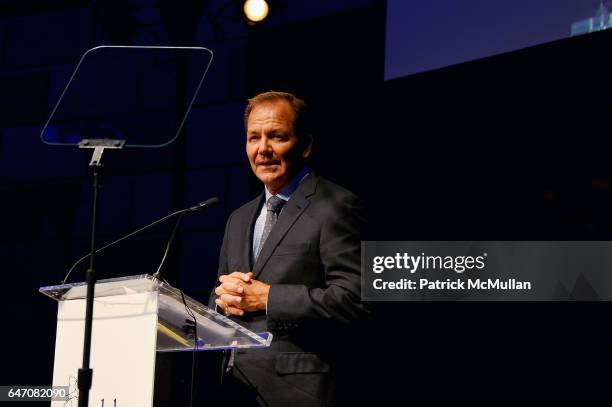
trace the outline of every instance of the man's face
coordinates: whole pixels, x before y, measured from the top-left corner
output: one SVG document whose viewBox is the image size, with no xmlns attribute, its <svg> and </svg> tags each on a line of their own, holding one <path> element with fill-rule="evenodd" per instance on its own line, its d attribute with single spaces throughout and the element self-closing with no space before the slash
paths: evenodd
<svg viewBox="0 0 612 407">
<path fill-rule="evenodd" d="M 267 187 L 270 192 L 275 194 L 281 189 L 286 186 L 303 164 L 310 153 L 311 146 L 309 143 L 303 150 L 294 132 L 294 112 L 287 101 L 281 99 L 263 102 L 254 106 L 247 120 L 247 131 L 246 152 L 253 172 Z"/>
</svg>

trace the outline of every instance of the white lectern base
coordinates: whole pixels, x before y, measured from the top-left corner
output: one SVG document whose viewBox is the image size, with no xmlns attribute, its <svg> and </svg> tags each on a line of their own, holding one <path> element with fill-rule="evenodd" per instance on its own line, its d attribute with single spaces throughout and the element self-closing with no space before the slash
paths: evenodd
<svg viewBox="0 0 612 407">
<path fill-rule="evenodd" d="M 155 366 L 157 322 L 157 292 L 139 293 L 95 298 L 92 334 L 91 361 L 90 365 L 94 372 L 89 406 L 113 406 L 149 407 L 153 405 L 154 370 Z M 51 403 L 52 407 L 77 406 L 78 392 L 76 380 L 76 374 L 82 363 L 85 305 L 84 298 L 59 302 L 53 381 L 53 386 L 69 386 L 72 401 L 56 401 Z"/>
</svg>

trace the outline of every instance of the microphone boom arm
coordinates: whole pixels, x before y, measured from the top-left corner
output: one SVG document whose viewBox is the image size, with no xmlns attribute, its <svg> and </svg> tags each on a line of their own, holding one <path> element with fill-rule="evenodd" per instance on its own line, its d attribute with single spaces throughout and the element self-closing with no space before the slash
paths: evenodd
<svg viewBox="0 0 612 407">
<path fill-rule="evenodd" d="M 96 254 L 122 241 L 169 219 L 178 215 L 183 215 L 188 212 L 193 212 L 202 209 L 208 208 L 216 205 L 219 201 L 218 197 L 213 197 L 194 206 L 176 211 L 168 215 L 136 230 L 110 243 L 95 250 Z M 65 285 L 70 275 L 78 264 L 90 257 L 92 253 L 89 253 L 77 260 L 71 267 L 64 278 L 61 283 Z M 173 232 L 173 237 L 176 232 L 176 228 Z"/>
</svg>

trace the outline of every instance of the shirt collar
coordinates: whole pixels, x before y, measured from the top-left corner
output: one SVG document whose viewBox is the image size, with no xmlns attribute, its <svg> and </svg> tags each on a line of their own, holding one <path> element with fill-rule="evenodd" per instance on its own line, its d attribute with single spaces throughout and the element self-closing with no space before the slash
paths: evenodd
<svg viewBox="0 0 612 407">
<path fill-rule="evenodd" d="M 288 201 L 293 193 L 297 188 L 302 180 L 309 174 L 311 170 L 308 165 L 304 165 L 302 168 L 291 181 L 288 185 L 281 189 L 276 195 L 278 197 L 284 200 L 284 201 Z M 265 197 L 267 202 L 270 197 L 273 196 L 269 191 L 267 187 L 265 187 Z"/>
</svg>

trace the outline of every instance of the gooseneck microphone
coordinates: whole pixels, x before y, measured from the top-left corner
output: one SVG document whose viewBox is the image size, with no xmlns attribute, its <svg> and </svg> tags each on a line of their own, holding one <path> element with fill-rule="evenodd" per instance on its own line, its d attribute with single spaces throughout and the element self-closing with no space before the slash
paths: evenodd
<svg viewBox="0 0 612 407">
<path fill-rule="evenodd" d="M 197 211 L 198 210 L 211 207 L 214 206 L 219 203 L 219 201 L 218 197 L 212 197 L 192 207 L 173 213 L 176 214 L 179 212 Z"/>
<path fill-rule="evenodd" d="M 212 207 L 219 203 L 218 197 L 213 197 L 201 202 L 194 206 L 176 211 L 132 232 L 100 248 L 94 251 L 96 254 L 114 245 L 158 224 L 176 216 L 180 216 L 174 228 L 169 242 L 168 243 L 164 257 L 156 273 L 156 277 L 158 276 L 168 251 L 170 244 L 173 240 L 183 215 L 189 212 L 193 212 Z M 75 267 L 83 261 L 91 256 L 91 253 L 88 253 L 73 264 L 62 281 L 61 283 L 65 284 Z"/>
</svg>

